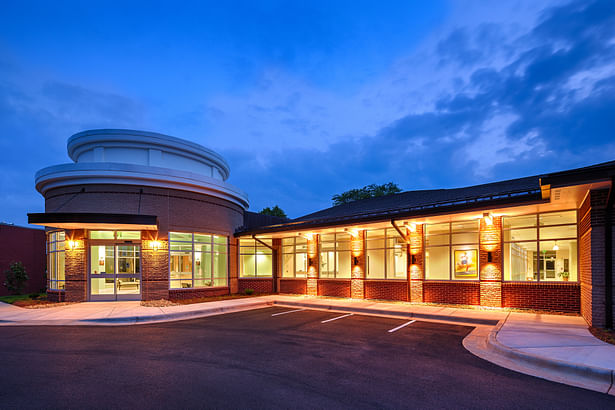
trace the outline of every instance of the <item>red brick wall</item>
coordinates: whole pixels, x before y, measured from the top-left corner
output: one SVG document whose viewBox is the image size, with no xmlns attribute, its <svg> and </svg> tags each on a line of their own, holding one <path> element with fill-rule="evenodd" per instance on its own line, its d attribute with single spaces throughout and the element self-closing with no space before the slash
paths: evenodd
<svg viewBox="0 0 615 410">
<path fill-rule="evenodd" d="M 318 295 L 321 296 L 346 297 L 351 297 L 351 280 L 332 280 L 320 279 L 318 282 Z"/>
<path fill-rule="evenodd" d="M 48 290 L 47 293 L 47 299 L 51 301 L 58 302 L 64 302 L 65 300 L 65 293 L 64 291 L 56 290 Z"/>
<path fill-rule="evenodd" d="M 351 261 L 352 265 L 351 272 L 351 280 L 350 297 L 358 299 L 363 299 L 365 296 L 365 276 L 366 268 L 365 245 L 365 231 L 360 231 L 357 236 L 351 236 Z M 355 265 L 355 257 L 357 263 Z"/>
<path fill-rule="evenodd" d="M 72 240 L 75 241 L 75 249 L 66 249 L 65 254 L 65 276 L 66 282 L 65 297 L 66 301 L 73 302 L 81 302 L 87 300 L 87 242 L 84 237 L 86 233 L 82 230 L 75 230 L 71 231 L 66 231 L 66 241 Z"/>
<path fill-rule="evenodd" d="M 156 300 L 169 298 L 169 264 L 168 241 L 157 238 L 160 246 L 156 251 L 152 247 L 152 243 L 157 237 L 155 233 L 143 231 L 142 236 L 141 253 L 142 257 L 141 261 L 142 287 L 142 300 Z"/>
<path fill-rule="evenodd" d="M 502 248 L 501 243 L 502 221 L 502 217 L 492 217 L 492 225 L 487 225 L 484 218 L 480 218 L 479 249 L 480 281 L 480 305 L 492 307 L 502 307 L 502 301 L 501 287 L 502 279 Z M 489 253 L 491 253 L 491 261 L 489 261 Z"/>
<path fill-rule="evenodd" d="M 273 279 L 254 279 L 240 278 L 238 281 L 238 293 L 244 293 L 246 289 L 253 289 L 255 293 L 271 293 L 273 290 Z"/>
<path fill-rule="evenodd" d="M 416 232 L 410 232 L 410 241 L 408 259 L 408 273 L 410 280 L 410 300 L 413 302 L 424 302 L 424 291 L 423 287 L 424 281 L 424 266 L 423 253 L 424 249 L 423 244 L 423 231 L 424 225 L 416 225 Z M 411 262 L 414 255 L 414 264 Z"/>
<path fill-rule="evenodd" d="M 170 301 L 171 300 L 181 300 L 208 297 L 227 295 L 230 293 L 228 287 L 223 287 L 219 288 L 213 288 L 191 289 L 172 289 L 168 291 Z"/>
<path fill-rule="evenodd" d="M 540 310 L 549 310 L 563 312 L 580 313 L 580 285 L 576 283 L 560 283 L 556 284 L 544 283 L 504 283 L 502 287 L 502 303 L 504 307 L 535 309 Z"/>
<path fill-rule="evenodd" d="M 21 262 L 24 266 L 29 278 L 24 289 L 24 293 L 31 293 L 38 292 L 46 288 L 46 236 L 44 230 L 0 224 L 0 296 L 9 294 L 8 289 L 3 284 L 5 277 L 5 272 L 13 262 Z"/>
<path fill-rule="evenodd" d="M 408 281 L 395 281 L 365 280 L 365 298 L 368 299 L 394 300 L 401 301 L 408 301 Z"/>
<path fill-rule="evenodd" d="M 429 303 L 460 304 L 469 305 L 480 305 L 480 284 L 477 282 L 462 282 L 440 281 L 424 281 L 424 302 Z"/>
<path fill-rule="evenodd" d="M 280 288 L 279 293 L 294 294 L 306 294 L 307 288 L 306 279 L 280 279 Z"/>
</svg>

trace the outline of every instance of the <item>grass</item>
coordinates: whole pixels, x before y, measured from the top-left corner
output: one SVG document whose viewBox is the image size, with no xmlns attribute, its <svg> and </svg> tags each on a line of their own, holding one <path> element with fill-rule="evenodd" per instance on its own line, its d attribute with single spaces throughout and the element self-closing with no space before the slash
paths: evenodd
<svg viewBox="0 0 615 410">
<path fill-rule="evenodd" d="M 36 299 L 46 299 L 46 293 L 38 293 L 34 294 L 11 295 L 5 296 L 0 296 L 0 302 L 2 302 L 10 304 L 15 304 L 15 302 L 22 301 L 28 301 Z M 36 295 L 33 299 L 31 295 Z"/>
</svg>

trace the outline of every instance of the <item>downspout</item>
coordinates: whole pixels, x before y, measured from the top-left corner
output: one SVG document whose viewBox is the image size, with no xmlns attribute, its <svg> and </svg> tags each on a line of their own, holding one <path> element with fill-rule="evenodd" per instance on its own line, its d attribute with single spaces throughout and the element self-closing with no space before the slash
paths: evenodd
<svg viewBox="0 0 615 410">
<path fill-rule="evenodd" d="M 396 222 L 393 218 L 390 222 L 391 222 L 391 224 L 396 230 L 399 234 L 404 240 L 407 244 L 410 244 L 410 242 L 408 238 L 400 229 L 396 224 Z"/>
<path fill-rule="evenodd" d="M 613 203 L 614 199 L 613 190 L 613 186 L 615 183 L 615 177 L 611 177 L 611 185 L 606 203 L 605 218 L 605 271 L 605 310 L 606 328 L 613 329 L 613 239 L 613 229 L 612 225 L 613 213 Z"/>
<path fill-rule="evenodd" d="M 273 282 L 272 287 L 273 293 L 277 293 L 277 272 L 278 268 L 277 259 L 277 253 L 275 248 L 264 242 L 259 239 L 258 239 L 253 233 L 252 238 L 253 239 L 264 246 L 272 250 L 272 257 L 273 259 L 272 264 L 272 268 L 276 267 L 274 268 L 276 269 L 272 269 L 272 274 Z"/>
</svg>

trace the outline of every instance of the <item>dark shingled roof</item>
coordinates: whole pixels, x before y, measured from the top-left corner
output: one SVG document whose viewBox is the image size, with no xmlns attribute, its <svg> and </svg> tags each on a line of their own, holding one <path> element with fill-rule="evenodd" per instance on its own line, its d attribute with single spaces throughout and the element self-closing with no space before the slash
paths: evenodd
<svg viewBox="0 0 615 410">
<path fill-rule="evenodd" d="M 541 184 L 550 184 L 552 188 L 586 183 L 615 177 L 615 161 L 604 163 L 576 169 L 460 188 L 407 191 L 401 193 L 355 201 L 321 210 L 286 222 L 280 222 L 275 225 L 253 225 L 245 227 L 237 232 L 238 236 L 248 233 L 262 233 L 357 223 L 381 221 L 389 219 L 418 216 L 446 212 L 455 212 L 471 209 L 479 209 L 494 206 L 541 201 Z"/>
<path fill-rule="evenodd" d="M 269 225 L 282 224 L 290 221 L 290 219 L 286 218 L 268 215 L 253 212 L 249 211 L 245 211 L 244 216 L 244 221 L 243 230 L 246 230 Z"/>
</svg>

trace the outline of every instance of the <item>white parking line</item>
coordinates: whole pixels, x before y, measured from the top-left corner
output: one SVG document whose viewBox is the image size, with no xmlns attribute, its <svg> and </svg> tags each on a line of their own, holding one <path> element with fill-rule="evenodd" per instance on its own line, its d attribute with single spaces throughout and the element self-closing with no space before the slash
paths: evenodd
<svg viewBox="0 0 615 410">
<path fill-rule="evenodd" d="M 410 321 L 405 323 L 399 326 L 389 330 L 387 331 L 390 333 L 394 332 L 402 328 L 415 322 L 417 320 L 412 320 Z"/>
<path fill-rule="evenodd" d="M 348 314 L 337 317 L 322 321 L 321 323 L 325 323 L 336 320 L 350 316 L 354 315 L 351 313 L 352 314 Z"/>
<path fill-rule="evenodd" d="M 282 315 L 295 312 L 303 311 L 306 309 L 295 309 L 297 310 L 293 310 L 281 312 L 273 314 L 270 316 L 275 316 Z"/>
</svg>

